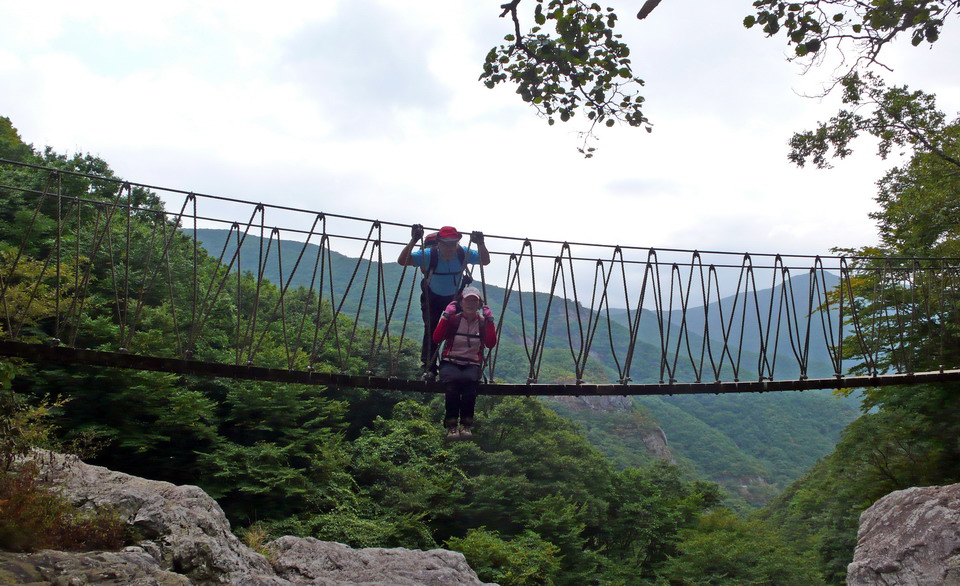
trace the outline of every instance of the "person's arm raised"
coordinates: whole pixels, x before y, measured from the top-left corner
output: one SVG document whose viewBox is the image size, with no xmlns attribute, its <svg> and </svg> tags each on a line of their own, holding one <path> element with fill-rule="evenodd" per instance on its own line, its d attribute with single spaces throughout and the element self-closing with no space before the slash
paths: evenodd
<svg viewBox="0 0 960 586">
<path fill-rule="evenodd" d="M 479 231 L 475 231 L 471 233 L 471 241 L 477 244 L 477 248 L 480 258 L 481 265 L 485 266 L 490 264 L 491 260 L 488 250 L 485 245 L 483 234 Z"/>
<path fill-rule="evenodd" d="M 413 266 L 412 257 L 412 251 L 414 247 L 419 241 L 423 234 L 423 226 L 419 224 L 414 224 L 411 228 L 411 240 L 401 251 L 396 262 L 402 266 Z"/>
</svg>

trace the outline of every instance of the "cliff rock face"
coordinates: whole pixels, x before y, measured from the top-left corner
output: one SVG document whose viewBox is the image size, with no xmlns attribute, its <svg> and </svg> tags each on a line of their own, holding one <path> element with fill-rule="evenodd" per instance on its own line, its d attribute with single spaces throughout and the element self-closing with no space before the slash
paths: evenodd
<svg viewBox="0 0 960 586">
<path fill-rule="evenodd" d="M 847 584 L 851 586 L 908 584 L 925 586 L 960 585 L 960 483 L 948 486 L 913 488 L 893 492 L 876 502 L 861 515 L 856 548 L 853 561 L 848 567 Z"/>
<path fill-rule="evenodd" d="M 112 508 L 139 530 L 144 540 L 120 552 L 66 552 L 44 551 L 27 554 L 0 553 L 0 584 L 52 583 L 57 584 L 140 584 L 144 585 L 233 584 L 248 586 L 385 584 L 438 586 L 449 584 L 482 585 L 461 553 L 443 550 L 369 549 L 356 550 L 341 544 L 287 536 L 266 545 L 272 561 L 246 547 L 230 530 L 229 523 L 219 505 L 199 488 L 143 479 L 85 464 L 75 458 L 47 453 L 40 456 L 52 484 L 79 507 Z"/>
<path fill-rule="evenodd" d="M 586 409 L 598 411 L 628 412 L 632 409 L 633 403 L 632 398 L 628 396 L 610 395 L 601 395 L 597 396 L 559 396 L 551 397 L 552 401 L 565 405 L 574 410 Z"/>
<path fill-rule="evenodd" d="M 103 585 L 184 586 L 194 584 L 188 578 L 180 574 L 162 569 L 156 560 L 140 548 L 128 548 L 121 552 L 65 552 L 48 550 L 27 554 L 0 552 L 0 584 L 18 584 L 45 585 L 49 584 L 78 585 L 94 584 Z"/>
<path fill-rule="evenodd" d="M 594 411 L 629 413 L 633 408 L 634 402 L 632 397 L 626 396 L 559 396 L 551 397 L 550 401 L 563 405 L 575 411 L 589 410 Z M 663 429 L 656 424 L 631 429 L 633 433 L 639 435 L 646 451 L 657 459 L 675 462 L 673 454 L 669 446 L 666 435 Z"/>
</svg>

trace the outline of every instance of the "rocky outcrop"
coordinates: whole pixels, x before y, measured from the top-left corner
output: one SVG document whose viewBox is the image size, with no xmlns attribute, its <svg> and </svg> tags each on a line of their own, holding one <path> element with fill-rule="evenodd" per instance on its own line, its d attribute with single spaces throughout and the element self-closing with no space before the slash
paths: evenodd
<svg viewBox="0 0 960 586">
<path fill-rule="evenodd" d="M 0 584 L 140 584 L 144 585 L 229 584 L 248 586 L 386 584 L 409 585 L 483 584 L 460 553 L 445 550 L 353 549 L 341 544 L 288 536 L 266 544 L 271 560 L 245 546 L 230 530 L 229 522 L 217 503 L 197 486 L 182 486 L 130 476 L 56 454 L 45 453 L 38 457 L 52 485 L 73 503 L 83 508 L 110 508 L 138 529 L 143 541 L 120 552 L 67 552 L 45 551 L 26 554 L 0 553 Z"/>
<path fill-rule="evenodd" d="M 310 538 L 283 537 L 269 544 L 268 548 L 277 552 L 273 564 L 279 574 L 296 583 L 308 583 L 314 585 L 333 586 L 343 584 L 376 584 L 387 583 L 398 586 L 417 585 L 446 586 L 454 584 L 481 584 L 461 553 L 446 550 L 414 551 L 398 548 L 389 549 L 373 548 L 355 550 L 339 543 L 325 542 Z"/>
<path fill-rule="evenodd" d="M 51 454 L 43 459 L 49 480 L 68 499 L 81 508 L 112 509 L 136 528 L 144 539 L 138 544 L 165 569 L 173 570 L 197 582 L 237 581 L 240 577 L 273 574 L 270 564 L 263 556 L 252 551 L 230 532 L 230 525 L 219 505 L 197 486 L 178 486 L 170 483 L 149 480 L 86 464 L 76 458 Z"/>
<path fill-rule="evenodd" d="M 641 439 L 647 451 L 656 458 L 672 462 L 676 461 L 668 444 L 666 435 L 663 429 L 656 425 L 654 428 L 646 430 L 642 435 Z"/>
<path fill-rule="evenodd" d="M 604 395 L 600 396 L 551 396 L 550 401 L 560 404 L 574 411 L 585 411 L 583 410 L 622 413 L 631 413 L 634 409 L 633 397 L 616 395 Z M 653 422 L 649 422 L 645 424 L 632 425 L 622 431 L 631 435 L 638 436 L 642 442 L 647 453 L 658 459 L 675 462 L 673 454 L 669 446 L 664 430 Z"/>
<path fill-rule="evenodd" d="M 72 552 L 44 551 L 26 554 L 0 552 L 0 584 L 52 584 L 75 585 L 89 584 L 108 585 L 133 585 L 179 586 L 193 584 L 188 578 L 180 574 L 163 570 L 155 559 L 140 548 L 128 548 L 121 552 Z"/>
<path fill-rule="evenodd" d="M 596 396 L 586 395 L 577 396 L 573 395 L 567 396 L 557 396 L 551 397 L 552 401 L 562 404 L 572 409 L 577 410 L 586 409 L 600 411 L 623 412 L 631 412 L 634 403 L 632 397 L 616 395 L 600 395 Z"/>
<path fill-rule="evenodd" d="M 861 515 L 856 548 L 853 561 L 848 567 L 847 584 L 851 586 L 908 584 L 921 586 L 960 585 L 960 484 L 939 487 L 911 488 L 891 493 L 875 503 Z"/>
</svg>

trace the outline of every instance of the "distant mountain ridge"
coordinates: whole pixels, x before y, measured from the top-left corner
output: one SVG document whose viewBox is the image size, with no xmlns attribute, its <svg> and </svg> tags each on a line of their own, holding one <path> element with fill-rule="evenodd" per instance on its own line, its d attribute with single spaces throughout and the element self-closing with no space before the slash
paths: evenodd
<svg viewBox="0 0 960 586">
<path fill-rule="evenodd" d="M 802 292 L 830 290 L 840 283 L 839 277 L 831 273 L 826 273 L 813 279 L 808 272 L 779 283 L 775 289 L 764 289 L 756 291 L 755 295 L 730 295 L 707 305 L 690 308 L 685 312 L 674 310 L 663 315 L 662 323 L 671 325 L 663 336 L 671 341 L 671 347 L 685 342 L 696 348 L 702 348 L 705 340 L 697 332 L 705 332 L 708 321 L 715 327 L 712 331 L 719 333 L 718 323 L 728 328 L 729 340 L 742 340 L 742 348 L 761 348 L 761 328 L 756 313 L 747 310 L 769 311 L 771 307 L 781 310 L 786 303 L 784 294 Z M 825 326 L 814 319 L 808 319 L 804 310 L 798 309 L 787 320 L 787 308 L 783 313 L 774 312 L 774 316 L 780 315 L 780 328 L 766 327 L 766 331 L 773 331 L 777 334 L 763 341 L 765 346 L 777 350 L 769 353 L 779 362 L 765 366 L 773 367 L 778 379 L 799 378 L 798 354 L 806 353 L 807 377 L 829 377 L 835 373 L 828 347 L 828 338 L 824 333 L 824 329 L 836 324 L 838 313 L 835 309 L 830 312 L 831 321 Z M 640 329 L 639 338 L 645 340 L 660 339 L 657 314 L 644 309 L 639 322 Z M 760 367 L 760 355 L 751 350 L 737 355 L 748 372 L 757 373 Z M 626 309 L 610 309 L 610 318 L 625 326 L 630 326 Z M 720 357 L 722 350 L 721 339 L 710 336 L 714 357 Z M 686 324 L 683 337 L 677 324 Z M 801 300 L 809 299 L 807 295 L 800 295 Z M 747 376 L 740 376 L 741 380 L 748 380 Z"/>
</svg>

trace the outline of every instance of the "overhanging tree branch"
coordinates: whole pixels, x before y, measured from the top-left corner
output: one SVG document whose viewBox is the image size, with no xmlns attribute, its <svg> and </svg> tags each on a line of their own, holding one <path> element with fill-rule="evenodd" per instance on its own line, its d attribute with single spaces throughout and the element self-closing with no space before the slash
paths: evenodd
<svg viewBox="0 0 960 586">
<path fill-rule="evenodd" d="M 841 82 L 844 87 L 844 102 L 853 106 L 853 110 L 842 110 L 826 123 L 820 123 L 815 131 L 807 131 L 795 134 L 790 141 L 791 151 L 788 158 L 800 167 L 810 160 L 819 168 L 830 168 L 828 157 L 844 158 L 852 152 L 848 145 L 863 131 L 879 139 L 878 151 L 881 157 L 885 159 L 893 145 L 912 146 L 919 151 L 928 152 L 960 170 L 960 158 L 955 154 L 957 147 L 955 139 L 945 131 L 945 115 L 936 108 L 935 96 L 919 91 L 908 92 L 906 86 L 886 88 L 882 80 L 870 73 L 860 76 L 855 74 L 847 76 Z M 857 111 L 871 106 L 874 110 L 866 116 Z"/>
<path fill-rule="evenodd" d="M 646 0 L 646 1 L 641 8 L 637 14 L 637 19 L 642 20 L 644 19 L 660 4 L 661 0 Z"/>
<path fill-rule="evenodd" d="M 874 65 L 884 65 L 878 61 L 881 50 L 902 34 L 909 33 L 914 47 L 923 43 L 932 44 L 938 40 L 945 24 L 960 6 L 960 0 L 915 0 L 893 1 L 829 0 L 754 0 L 755 13 L 745 17 L 743 23 L 746 28 L 758 27 L 768 36 L 785 33 L 788 45 L 794 46 L 795 58 L 814 58 L 829 48 L 844 51 L 845 46 L 853 45 L 852 54 L 857 56 L 840 77 Z"/>
<path fill-rule="evenodd" d="M 507 81 L 516 85 L 516 92 L 552 125 L 558 120 L 565 123 L 584 110 L 590 126 L 581 133 L 585 141 L 580 150 L 589 158 L 595 149 L 588 145 L 599 122 L 609 127 L 620 121 L 632 126 L 644 126 L 649 132 L 652 126 L 641 110 L 644 98 L 637 93 L 644 81 L 633 76 L 628 48 L 614 31 L 618 15 L 610 8 L 602 9 L 598 3 L 588 4 L 580 0 L 536 0 L 534 15 L 535 24 L 527 34 L 523 34 L 518 13 L 519 0 L 501 4 L 501 18 L 510 15 L 514 32 L 506 36 L 507 44 L 491 49 L 487 56 L 480 79 L 489 89 Z"/>
</svg>

